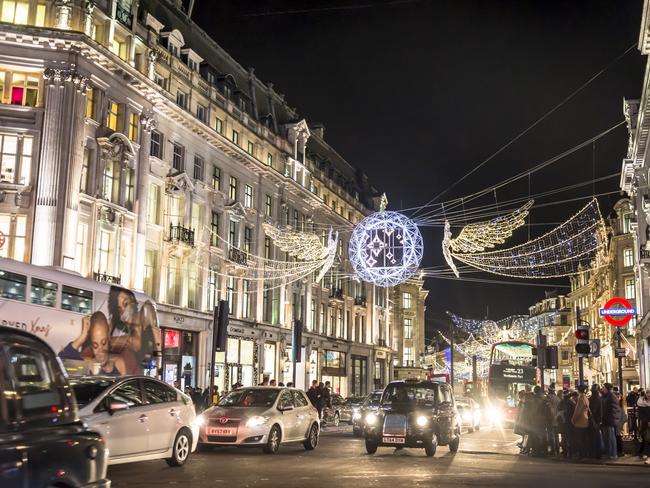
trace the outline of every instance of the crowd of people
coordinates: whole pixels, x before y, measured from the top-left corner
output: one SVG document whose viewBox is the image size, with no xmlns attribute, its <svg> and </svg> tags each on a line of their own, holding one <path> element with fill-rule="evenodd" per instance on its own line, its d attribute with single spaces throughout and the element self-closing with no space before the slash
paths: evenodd
<svg viewBox="0 0 650 488">
<path fill-rule="evenodd" d="M 638 454 L 648 465 L 650 450 L 650 390 L 643 391 L 633 390 L 627 396 L 623 395 L 610 382 L 602 385 L 593 384 L 590 389 L 584 384 L 573 390 L 565 389 L 558 393 L 552 383 L 545 392 L 540 386 L 523 390 L 518 393 L 517 415 L 514 428 L 514 433 L 523 436 L 519 445 L 522 454 L 537 456 L 553 456 L 576 459 L 601 458 L 615 459 L 625 455 L 623 451 L 623 433 L 626 432 L 638 441 Z M 628 405 L 632 414 L 628 416 Z"/>
</svg>

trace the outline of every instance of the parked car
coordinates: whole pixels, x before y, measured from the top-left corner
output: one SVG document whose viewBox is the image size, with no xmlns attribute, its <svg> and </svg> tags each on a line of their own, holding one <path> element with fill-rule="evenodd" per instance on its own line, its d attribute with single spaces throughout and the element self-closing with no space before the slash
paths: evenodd
<svg viewBox="0 0 650 488">
<path fill-rule="evenodd" d="M 110 481 L 106 479 L 108 451 L 101 435 L 88 429 L 79 417 L 77 406 L 65 373 L 52 350 L 46 343 L 32 335 L 16 329 L 0 326 L 0 484 L 3 488 L 75 487 L 110 487 Z"/>
<path fill-rule="evenodd" d="M 231 392 L 220 400 L 217 405 L 209 408 L 201 415 L 203 420 L 200 430 L 200 446 L 214 445 L 248 447 L 261 447 L 267 454 L 276 454 L 281 444 L 301 442 L 306 450 L 312 450 L 317 447 L 320 434 L 318 412 L 311 404 L 303 391 L 294 388 L 262 387 L 241 388 Z"/>
<path fill-rule="evenodd" d="M 479 404 L 469 397 L 458 397 L 456 400 L 456 405 L 461 421 L 462 427 L 467 428 L 469 432 L 472 432 L 480 430 L 481 412 Z"/>
<path fill-rule="evenodd" d="M 109 464 L 116 464 L 157 459 L 165 459 L 170 466 L 182 466 L 196 448 L 198 441 L 198 427 L 194 406 L 190 397 L 165 383 L 151 377 L 139 376 L 114 377 L 109 376 L 85 376 L 70 380 L 80 408 L 80 414 L 90 427 L 103 435 L 109 450 Z"/>
<path fill-rule="evenodd" d="M 365 424 L 364 420 L 366 415 L 370 412 L 375 411 L 379 408 L 381 397 L 383 390 L 377 390 L 366 396 L 362 404 L 358 407 L 353 409 L 353 435 L 359 437 L 363 435 Z"/>
<path fill-rule="evenodd" d="M 449 385 L 435 382 L 414 380 L 416 381 L 397 381 L 389 383 L 383 393 L 378 410 L 367 414 L 365 418 L 365 439 L 366 449 L 369 454 L 374 454 L 379 446 L 424 448 L 427 456 L 431 458 L 435 453 L 438 445 L 447 445 L 452 453 L 459 449 L 461 426 L 452 391 Z"/>
<path fill-rule="evenodd" d="M 352 423 L 352 405 L 348 402 L 339 394 L 331 394 L 331 408 L 324 409 L 323 414 L 323 422 L 328 425 L 338 426 L 342 422 Z"/>
</svg>

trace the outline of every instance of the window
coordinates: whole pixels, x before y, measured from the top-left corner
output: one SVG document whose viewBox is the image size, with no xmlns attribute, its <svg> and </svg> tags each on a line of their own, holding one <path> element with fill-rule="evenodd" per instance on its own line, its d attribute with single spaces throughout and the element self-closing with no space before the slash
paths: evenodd
<svg viewBox="0 0 650 488">
<path fill-rule="evenodd" d="M 95 119 L 95 91 L 92 87 L 87 89 L 86 112 L 86 117 L 90 119 Z"/>
<path fill-rule="evenodd" d="M 163 137 L 161 133 L 154 130 L 151 134 L 151 138 L 150 155 L 159 159 L 163 159 Z"/>
<path fill-rule="evenodd" d="M 48 281 L 32 277 L 31 282 L 31 288 L 30 299 L 31 303 L 50 307 L 54 307 L 56 304 L 58 289 L 58 284 Z"/>
<path fill-rule="evenodd" d="M 137 142 L 139 138 L 139 125 L 140 117 L 138 113 L 131 112 L 129 116 L 129 125 L 128 136 L 131 141 Z"/>
<path fill-rule="evenodd" d="M 216 305 L 218 283 L 217 279 L 218 277 L 217 273 L 214 269 L 210 269 L 208 272 L 207 284 L 208 288 L 207 293 L 207 310 L 212 311 Z"/>
<path fill-rule="evenodd" d="M 223 134 L 223 120 L 216 118 L 215 125 L 215 129 L 219 134 Z"/>
<path fill-rule="evenodd" d="M 411 347 L 405 347 L 403 351 L 403 365 L 406 366 L 413 366 L 414 364 L 414 355 L 413 348 Z"/>
<path fill-rule="evenodd" d="M 93 292 L 64 285 L 62 287 L 62 293 L 61 308 L 65 310 L 82 313 L 88 313 L 92 310 Z"/>
<path fill-rule="evenodd" d="M 167 88 L 168 80 L 161 75 L 157 73 L 154 74 L 154 79 L 155 83 L 165 90 L 167 90 Z"/>
<path fill-rule="evenodd" d="M 317 317 L 316 312 L 316 300 L 312 298 L 311 302 L 311 306 L 310 321 L 309 328 L 306 330 L 315 330 L 316 326 L 316 321 Z"/>
<path fill-rule="evenodd" d="M 0 271 L 0 297 L 3 298 L 21 301 L 25 301 L 26 293 L 26 283 L 27 281 L 26 276 L 14 273 L 4 271 Z"/>
<path fill-rule="evenodd" d="M 18 261 L 24 261 L 26 257 L 26 215 L 4 214 L 0 214 L 0 230 L 5 236 L 5 245 L 0 250 L 0 257 L 8 257 Z"/>
<path fill-rule="evenodd" d="M 413 337 L 413 324 L 412 319 L 408 318 L 404 318 L 404 339 L 412 339 Z"/>
<path fill-rule="evenodd" d="M 265 210 L 264 214 L 267 216 L 272 216 L 273 206 L 272 197 L 269 195 L 265 195 Z"/>
<path fill-rule="evenodd" d="M 219 243 L 219 213 L 214 211 L 213 210 L 211 217 L 211 246 L 218 247 Z"/>
<path fill-rule="evenodd" d="M 623 252 L 624 262 L 624 266 L 626 267 L 633 266 L 634 264 L 633 248 L 625 248 Z"/>
<path fill-rule="evenodd" d="M 267 156 L 267 165 L 272 166 L 273 164 L 273 155 L 272 153 L 268 153 Z"/>
<path fill-rule="evenodd" d="M 231 139 L 234 144 L 239 145 L 239 133 L 235 130 L 233 128 L 232 132 Z"/>
<path fill-rule="evenodd" d="M 154 184 L 150 184 L 148 199 L 147 218 L 147 222 L 153 224 L 158 225 L 160 224 L 159 217 L 160 213 L 159 209 L 160 201 L 160 187 Z"/>
<path fill-rule="evenodd" d="M 229 183 L 229 198 L 232 200 L 237 200 L 238 194 L 237 196 L 238 190 L 238 181 L 236 177 L 232 176 L 230 176 Z"/>
<path fill-rule="evenodd" d="M 152 297 L 157 298 L 157 293 L 154 293 L 154 285 L 156 265 L 157 258 L 156 251 L 149 249 L 145 250 L 144 274 L 143 283 L 143 289 L 145 293 Z"/>
<path fill-rule="evenodd" d="M 175 45 L 170 43 L 169 45 L 168 43 L 168 49 L 173 56 L 178 57 L 179 57 L 179 48 Z"/>
<path fill-rule="evenodd" d="M 252 251 L 251 252 L 252 246 L 252 229 L 249 227 L 245 227 L 244 230 L 244 248 L 243 246 L 244 251 L 245 251 L 250 254 Z"/>
<path fill-rule="evenodd" d="M 109 101 L 107 114 L 106 121 L 106 126 L 114 131 L 118 131 L 118 126 L 120 114 L 120 108 L 119 104 L 113 101 Z"/>
<path fill-rule="evenodd" d="M 235 302 L 236 288 L 235 278 L 231 276 L 227 277 L 226 290 L 226 299 L 228 303 L 228 307 L 229 315 L 234 315 Z"/>
<path fill-rule="evenodd" d="M 24 185 L 29 184 L 30 180 L 31 166 L 33 143 L 33 137 L 14 134 L 0 134 L 0 182 Z"/>
<path fill-rule="evenodd" d="M 79 190 L 84 193 L 88 193 L 88 180 L 91 163 L 91 159 L 93 154 L 91 150 L 87 147 L 84 147 L 81 175 L 80 176 L 80 183 Z"/>
<path fill-rule="evenodd" d="M 562 350 L 561 353 L 561 358 L 562 362 L 568 362 L 569 360 L 569 351 L 567 350 Z"/>
<path fill-rule="evenodd" d="M 254 143 L 250 141 L 248 141 L 247 144 L 247 151 L 249 154 L 254 156 L 255 151 L 254 150 Z"/>
<path fill-rule="evenodd" d="M 207 119 L 207 108 L 199 104 L 197 104 L 197 108 L 196 115 L 198 119 L 204 123 L 206 123 Z"/>
<path fill-rule="evenodd" d="M 145 379 L 143 381 L 145 404 L 154 404 L 170 402 L 175 402 L 177 399 L 177 393 L 173 389 L 166 385 L 155 381 Z"/>
<path fill-rule="evenodd" d="M 248 318 L 251 316 L 251 295 L 253 291 L 250 280 L 243 280 L 242 310 L 243 317 Z"/>
<path fill-rule="evenodd" d="M 236 247 L 237 243 L 237 223 L 234 221 L 230 221 L 229 226 L 229 245 L 232 247 Z"/>
<path fill-rule="evenodd" d="M 114 203 L 118 202 L 120 186 L 120 175 L 121 169 L 119 161 L 108 160 L 105 164 L 103 179 L 103 198 Z"/>
<path fill-rule="evenodd" d="M 264 243 L 264 258 L 267 259 L 272 259 L 272 247 L 271 238 L 267 236 L 265 236 Z"/>
<path fill-rule="evenodd" d="M 118 38 L 120 37 L 115 36 L 110 47 L 111 51 L 123 60 L 126 61 L 128 56 L 127 42 L 123 39 Z"/>
<path fill-rule="evenodd" d="M 199 309 L 200 305 L 199 304 L 200 291 L 201 287 L 199 277 L 199 268 L 195 262 L 190 262 L 188 265 L 188 274 L 187 297 L 187 307 L 191 309 Z"/>
<path fill-rule="evenodd" d="M 631 213 L 627 213 L 623 215 L 623 233 L 630 233 L 631 231 L 631 223 L 632 215 Z"/>
<path fill-rule="evenodd" d="M 628 299 L 634 299 L 635 297 L 635 282 L 634 278 L 630 279 L 625 279 L 625 298 Z"/>
<path fill-rule="evenodd" d="M 412 297 L 411 293 L 406 292 L 404 293 L 403 294 L 403 308 L 408 309 L 410 309 L 412 306 Z"/>
<path fill-rule="evenodd" d="M 36 9 L 35 22 L 35 26 L 40 27 L 44 27 L 45 25 L 46 13 L 46 5 L 42 4 L 37 4 Z"/>
<path fill-rule="evenodd" d="M 110 394 L 110 401 L 120 403 L 126 404 L 129 408 L 138 407 L 143 405 L 142 397 L 142 393 L 138 385 L 139 381 L 138 379 L 125 382 Z"/>
<path fill-rule="evenodd" d="M 212 182 L 212 187 L 216 190 L 220 190 L 221 188 L 221 171 L 219 167 L 215 166 L 213 167 Z"/>
<path fill-rule="evenodd" d="M 95 267 L 96 272 L 101 273 L 108 273 L 110 264 L 109 259 L 111 252 L 111 241 L 109 233 L 100 229 L 97 234 L 96 240 Z"/>
<path fill-rule="evenodd" d="M 194 163 L 194 173 L 193 175 L 195 180 L 202 181 L 203 179 L 203 173 L 204 163 L 203 159 L 199 156 L 195 154 Z"/>
<path fill-rule="evenodd" d="M 21 24 L 27 24 L 28 20 L 29 5 L 29 1 L 24 1 L 4 0 L 2 3 L 2 22 Z"/>
<path fill-rule="evenodd" d="M 245 207 L 249 208 L 253 208 L 254 204 L 253 191 L 253 187 L 250 185 L 245 185 L 245 194 L 244 203 Z"/>
<path fill-rule="evenodd" d="M 185 109 L 187 108 L 187 95 L 183 92 L 179 90 L 178 92 L 177 90 L 176 101 L 177 105 Z"/>
<path fill-rule="evenodd" d="M 168 260 L 167 281 L 167 302 L 172 305 L 180 305 L 181 297 L 181 288 L 182 274 L 180 266 L 180 258 L 171 255 Z"/>
<path fill-rule="evenodd" d="M 172 164 L 174 169 L 180 172 L 184 171 L 184 146 L 177 143 L 173 143 L 173 147 Z"/>
<path fill-rule="evenodd" d="M 325 310 L 325 304 L 320 303 L 320 315 L 319 322 L 318 331 L 320 334 L 324 334 L 325 330 L 326 319 Z"/>
</svg>

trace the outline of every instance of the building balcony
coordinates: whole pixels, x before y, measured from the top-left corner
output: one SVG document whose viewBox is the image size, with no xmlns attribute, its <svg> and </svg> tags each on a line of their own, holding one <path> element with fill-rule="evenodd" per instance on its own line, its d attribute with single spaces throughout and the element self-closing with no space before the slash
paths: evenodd
<svg viewBox="0 0 650 488">
<path fill-rule="evenodd" d="M 354 301 L 354 305 L 364 307 L 368 306 L 367 305 L 367 301 L 366 297 L 355 297 Z"/>
<path fill-rule="evenodd" d="M 243 266 L 247 266 L 247 257 L 246 253 L 239 249 L 231 247 L 228 254 L 228 259 L 232 262 Z"/>
<path fill-rule="evenodd" d="M 378 340 L 377 338 L 377 345 L 381 347 L 387 347 L 386 341 L 387 340 L 383 338 L 379 338 Z"/>
<path fill-rule="evenodd" d="M 332 288 L 330 291 L 330 298 L 332 299 L 343 300 L 343 289 L 341 288 Z"/>
<path fill-rule="evenodd" d="M 130 10 L 126 9 L 119 1 L 116 7 L 116 20 L 125 26 L 131 29 L 133 18 L 133 16 Z"/>
<path fill-rule="evenodd" d="M 102 283 L 106 283 L 110 284 L 119 285 L 121 284 L 121 277 L 119 276 L 114 276 L 103 273 L 94 272 L 93 274 L 93 278 L 94 280 Z"/>
<path fill-rule="evenodd" d="M 171 242 L 188 244 L 189 246 L 194 247 L 194 243 L 195 233 L 193 229 L 186 228 L 180 225 L 174 225 L 170 224 L 169 237 L 169 241 Z"/>
</svg>

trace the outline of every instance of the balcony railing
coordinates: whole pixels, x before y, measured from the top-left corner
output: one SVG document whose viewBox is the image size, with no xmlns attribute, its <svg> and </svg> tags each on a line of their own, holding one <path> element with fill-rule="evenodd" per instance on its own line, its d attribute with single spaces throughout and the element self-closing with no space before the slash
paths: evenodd
<svg viewBox="0 0 650 488">
<path fill-rule="evenodd" d="M 368 304 L 367 303 L 366 297 L 356 297 L 354 301 L 354 303 L 355 305 L 364 307 Z"/>
<path fill-rule="evenodd" d="M 339 300 L 343 300 L 343 289 L 341 288 L 332 288 L 330 291 L 330 298 L 339 299 Z"/>
<path fill-rule="evenodd" d="M 133 16 L 131 12 L 127 9 L 118 1 L 116 11 L 116 18 L 119 22 L 128 27 L 131 28 L 132 24 Z"/>
<path fill-rule="evenodd" d="M 194 239 L 195 233 L 193 229 L 186 228 L 180 225 L 174 225 L 170 224 L 169 240 L 172 242 L 182 242 L 194 247 Z"/>
<path fill-rule="evenodd" d="M 93 275 L 93 279 L 96 281 L 104 283 L 119 285 L 121 284 L 121 277 L 119 276 L 114 276 L 103 273 L 94 272 Z"/>
<path fill-rule="evenodd" d="M 246 253 L 239 249 L 231 247 L 229 251 L 229 260 L 235 263 L 243 266 L 247 266 L 247 257 Z"/>
</svg>

